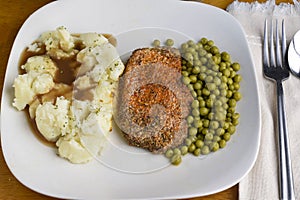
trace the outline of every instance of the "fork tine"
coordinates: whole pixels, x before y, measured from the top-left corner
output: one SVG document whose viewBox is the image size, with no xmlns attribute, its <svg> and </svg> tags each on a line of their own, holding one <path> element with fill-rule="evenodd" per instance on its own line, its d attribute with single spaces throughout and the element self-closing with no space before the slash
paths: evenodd
<svg viewBox="0 0 300 200">
<path fill-rule="evenodd" d="M 285 26 L 285 22 L 283 18 L 282 23 L 282 66 L 284 67 L 288 66 L 286 64 L 286 53 L 287 49 L 286 38 Z"/>
<path fill-rule="evenodd" d="M 276 62 L 278 67 L 282 67 L 281 56 L 285 55 L 281 52 L 280 45 L 279 33 L 278 20 L 276 20 L 276 36 L 275 34 L 276 40 Z"/>
<path fill-rule="evenodd" d="M 269 50 L 268 43 L 268 34 L 267 19 L 265 19 L 264 28 L 264 36 L 263 51 L 263 62 L 264 66 L 269 66 L 269 52 L 268 48 Z"/>
<path fill-rule="evenodd" d="M 271 68 L 276 67 L 275 58 L 274 42 L 274 38 L 273 27 L 273 23 L 271 20 L 270 33 L 270 66 Z"/>
</svg>

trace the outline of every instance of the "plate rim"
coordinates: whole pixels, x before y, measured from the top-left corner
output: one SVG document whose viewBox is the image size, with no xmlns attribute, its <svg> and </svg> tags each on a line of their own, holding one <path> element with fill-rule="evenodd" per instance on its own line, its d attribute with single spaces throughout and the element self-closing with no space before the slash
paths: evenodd
<svg viewBox="0 0 300 200">
<path fill-rule="evenodd" d="M 9 55 L 9 59 L 7 63 L 7 68 L 8 68 L 11 62 L 11 54 L 13 51 L 15 46 L 15 42 L 20 35 L 19 34 L 24 26 L 24 24 L 30 23 L 30 19 L 36 15 L 36 13 L 41 12 L 41 11 L 46 9 L 51 6 L 55 6 L 65 1 L 55 1 L 47 4 L 37 10 L 28 17 L 19 30 L 12 47 Z M 230 187 L 234 185 L 247 175 L 254 165 L 258 155 L 259 149 L 260 148 L 257 148 L 255 154 L 255 158 L 250 167 L 249 165 L 247 172 L 238 180 L 237 180 L 226 186 L 221 187 L 213 193 L 221 191 Z M 9 167 L 9 169 L 13 174 L 21 183 L 27 187 L 29 186 L 17 177 L 12 169 L 12 168 L 7 161 L 7 154 L 6 150 L 8 150 L 2 147 L 5 146 L 3 138 L 2 140 L 3 134 L 2 132 L 1 137 L 2 150 L 3 152 L 5 161 Z M 257 121 L 259 122 L 258 127 L 257 126 L 259 132 L 258 135 L 258 147 L 260 146 L 261 128 L 261 112 L 259 95 L 257 94 L 257 99 L 259 115 L 258 113 L 259 120 Z M 2 94 L 2 98 L 4 94 L 5 96 L 6 90 L 5 92 L 6 86 L 6 81 L 8 74 L 7 70 L 5 74 Z M 253 68 L 253 72 L 255 76 L 255 84 L 256 92 L 258 93 L 258 89 L 257 91 L 258 86 L 257 79 L 255 73 L 254 67 Z M 182 3 L 202 4 L 202 6 L 213 7 L 209 5 L 196 2 L 181 2 Z M 48 195 L 53 196 L 49 194 L 42 192 L 39 189 L 35 190 L 37 188 L 29 187 L 31 189 L 37 192 Z M 229 15 L 230 14 L 221 9 L 214 7 L 212 8 L 220 10 L 223 12 Z M 211 194 L 213 194 L 209 192 L 204 194 L 202 193 L 199 195 L 203 196 L 206 195 Z M 194 195 L 190 196 L 183 196 L 178 198 L 185 198 L 192 197 L 194 196 Z M 251 56 L 251 65 L 254 66 L 253 62 L 252 55 Z M 1 108 L 3 108 L 4 101 L 2 101 L 1 104 Z M 1 117 L 1 123 L 2 125 L 3 118 L 3 114 Z M 248 43 L 247 45 L 248 49 L 250 53 L 251 54 Z M 233 19 L 237 21 L 236 19 L 232 17 Z M 1 128 L 1 133 L 2 131 L 2 126 Z M 53 195 L 56 197 L 59 197 L 55 195 Z M 240 28 L 242 28 L 241 25 Z M 77 0 L 80 1 L 82 0 Z"/>
</svg>

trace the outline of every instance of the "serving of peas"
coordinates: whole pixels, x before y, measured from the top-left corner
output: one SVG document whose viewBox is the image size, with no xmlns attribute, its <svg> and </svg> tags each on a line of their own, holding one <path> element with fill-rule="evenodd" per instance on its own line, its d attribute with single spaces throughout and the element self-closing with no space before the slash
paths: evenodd
<svg viewBox="0 0 300 200">
<path fill-rule="evenodd" d="M 180 147 L 166 150 L 165 156 L 170 159 L 171 163 L 178 166 L 182 160 L 182 156 L 190 153 L 196 156 L 205 155 L 217 151 L 221 148 L 224 148 L 231 137 L 236 132 L 236 127 L 239 123 L 240 114 L 236 110 L 237 102 L 243 97 L 239 91 L 242 78 L 238 72 L 240 69 L 240 64 L 232 61 L 229 53 L 220 51 L 213 41 L 203 38 L 196 42 L 190 40 L 182 44 L 179 50 L 182 57 L 182 81 L 189 89 L 194 99 L 191 105 L 191 111 L 189 115 L 186 119 L 188 124 L 188 136 Z M 165 46 L 173 46 L 174 42 L 172 39 L 166 39 Z M 159 46 L 161 41 L 155 40 L 153 43 L 154 46 Z"/>
</svg>

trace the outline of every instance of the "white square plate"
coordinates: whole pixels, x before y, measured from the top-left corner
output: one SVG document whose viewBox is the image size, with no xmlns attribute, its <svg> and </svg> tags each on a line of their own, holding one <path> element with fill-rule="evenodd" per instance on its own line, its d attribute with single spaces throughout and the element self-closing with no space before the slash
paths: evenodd
<svg viewBox="0 0 300 200">
<path fill-rule="evenodd" d="M 12 172 L 19 181 L 29 188 L 43 194 L 61 198 L 84 199 L 130 199 L 155 198 L 162 199 L 167 198 L 176 199 L 212 194 L 228 188 L 239 182 L 250 170 L 254 164 L 258 153 L 260 137 L 260 111 L 256 80 L 251 54 L 243 31 L 240 25 L 231 15 L 220 9 L 205 4 L 172 0 L 65 0 L 51 3 L 43 7 L 30 16 L 22 26 L 16 38 L 10 55 L 6 72 L 1 108 L 2 112 L 1 121 L 1 138 L 3 151 L 7 164 Z M 14 94 L 12 86 L 14 79 L 18 74 L 18 62 L 23 49 L 37 38 L 42 32 L 54 29 L 63 25 L 72 33 L 96 32 L 103 33 L 110 33 L 117 36 L 119 54 L 128 52 L 135 48 L 143 46 L 149 46 L 153 39 L 161 39 L 162 41 L 171 36 L 175 39 L 177 45 L 188 37 L 197 41 L 202 37 L 211 38 L 221 50 L 229 52 L 233 60 L 241 64 L 240 74 L 243 78 L 240 90 L 244 98 L 239 102 L 237 109 L 241 116 L 237 130 L 225 148 L 205 157 L 185 156 L 180 166 L 167 166 L 162 169 L 147 173 L 124 173 L 106 166 L 96 161 L 80 165 L 71 164 L 57 156 L 54 149 L 46 146 L 36 139 L 29 126 L 25 112 L 19 112 L 11 106 Z"/>
</svg>

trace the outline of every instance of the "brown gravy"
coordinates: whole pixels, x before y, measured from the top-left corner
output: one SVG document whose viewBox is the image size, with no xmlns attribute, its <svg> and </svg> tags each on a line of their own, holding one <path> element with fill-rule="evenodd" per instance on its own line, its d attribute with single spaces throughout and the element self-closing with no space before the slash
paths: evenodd
<svg viewBox="0 0 300 200">
<path fill-rule="evenodd" d="M 60 58 L 62 59 L 51 58 L 54 62 L 58 68 L 58 70 L 54 78 L 54 81 L 57 83 L 63 83 L 68 85 L 72 85 L 72 84 L 76 78 L 77 73 L 77 68 L 79 68 L 81 64 L 76 60 L 76 56 L 73 56 L 69 58 Z"/>
</svg>

